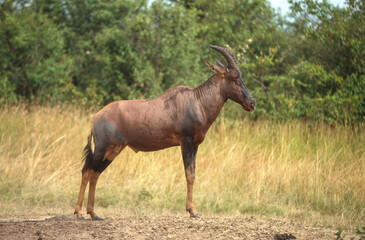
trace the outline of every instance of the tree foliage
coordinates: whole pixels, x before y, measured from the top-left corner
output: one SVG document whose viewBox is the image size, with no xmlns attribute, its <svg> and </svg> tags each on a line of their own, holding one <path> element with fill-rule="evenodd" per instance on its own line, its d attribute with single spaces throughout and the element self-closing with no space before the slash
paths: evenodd
<svg viewBox="0 0 365 240">
<path fill-rule="evenodd" d="M 208 44 L 214 44 L 229 47 L 236 55 L 245 81 L 256 99 L 257 105 L 254 116 L 277 119 L 320 119 L 326 121 L 363 121 L 365 113 L 365 7 L 361 0 L 350 0 L 344 8 L 334 6 L 325 1 L 303 0 L 291 0 L 291 15 L 285 18 L 277 14 L 265 0 L 237 0 L 229 1 L 187 0 L 155 1 L 139 0 L 135 1 L 129 0 L 103 1 L 99 0 L 6 0 L 0 2 L 0 103 L 15 103 L 19 101 L 36 101 L 41 103 L 62 102 L 101 106 L 115 100 L 156 97 L 169 87 L 180 85 L 197 86 L 209 77 L 208 69 L 204 65 L 203 59 L 223 59 L 215 52 L 209 49 Z M 240 112 L 231 109 L 231 115 L 245 116 Z"/>
</svg>

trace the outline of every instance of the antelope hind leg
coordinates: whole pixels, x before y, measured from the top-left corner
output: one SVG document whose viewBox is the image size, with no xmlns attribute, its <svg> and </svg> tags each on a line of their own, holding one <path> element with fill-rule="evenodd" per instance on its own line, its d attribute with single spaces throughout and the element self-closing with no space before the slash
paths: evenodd
<svg viewBox="0 0 365 240">
<path fill-rule="evenodd" d="M 90 214 L 92 220 L 101 220 L 101 218 L 97 216 L 94 210 L 95 193 L 96 185 L 97 181 L 101 173 L 100 172 L 96 172 L 92 170 L 92 173 L 90 179 L 89 189 L 89 193 L 87 207 L 87 214 Z"/>
<path fill-rule="evenodd" d="M 125 142 L 124 144 L 118 145 L 117 146 L 113 145 L 108 148 L 104 156 L 103 160 L 100 161 L 94 169 L 90 178 L 89 192 L 87 208 L 87 213 L 90 214 L 92 220 L 103 220 L 94 212 L 95 194 L 96 186 L 98 179 L 100 175 L 110 164 L 119 154 L 126 146 Z"/>
<path fill-rule="evenodd" d="M 85 169 L 83 169 L 81 182 L 79 194 L 78 201 L 77 201 L 74 214 L 76 214 L 76 218 L 80 220 L 83 220 L 84 218 L 82 215 L 82 207 L 85 191 L 87 185 L 90 179 L 91 174 L 91 170 L 89 169 L 83 170 Z"/>
</svg>

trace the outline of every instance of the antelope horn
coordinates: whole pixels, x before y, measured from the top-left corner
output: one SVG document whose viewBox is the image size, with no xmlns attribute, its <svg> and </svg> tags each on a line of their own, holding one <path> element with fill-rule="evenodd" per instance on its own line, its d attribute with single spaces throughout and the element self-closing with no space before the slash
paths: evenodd
<svg viewBox="0 0 365 240">
<path fill-rule="evenodd" d="M 218 67 L 223 68 L 225 66 L 219 61 L 217 61 L 216 64 Z"/>
<path fill-rule="evenodd" d="M 219 47 L 221 46 L 210 45 L 210 47 L 222 54 L 225 58 L 229 66 L 238 70 L 239 70 L 238 64 L 232 52 L 230 52 L 227 48 Z"/>
</svg>

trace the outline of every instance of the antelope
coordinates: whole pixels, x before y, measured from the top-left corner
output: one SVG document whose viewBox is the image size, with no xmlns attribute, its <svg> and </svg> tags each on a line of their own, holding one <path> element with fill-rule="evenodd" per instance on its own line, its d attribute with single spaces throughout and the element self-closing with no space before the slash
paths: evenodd
<svg viewBox="0 0 365 240">
<path fill-rule="evenodd" d="M 196 157 L 199 145 L 203 142 L 206 133 L 219 114 L 225 102 L 230 99 L 240 104 L 245 111 L 252 112 L 255 107 L 255 101 L 243 81 L 239 67 L 233 53 L 226 48 L 212 45 L 210 47 L 223 55 L 227 62 L 227 67 L 218 61 L 215 65 L 205 61 L 209 68 L 215 73 L 201 85 L 195 88 L 184 86 L 178 86 L 168 89 L 160 96 L 154 99 L 138 100 L 127 100 L 112 102 L 100 110 L 94 117 L 90 134 L 84 150 L 81 186 L 78 199 L 74 213 L 77 219 L 85 219 L 82 214 L 82 205 L 87 184 L 89 183 L 89 189 L 87 207 L 87 214 L 90 214 L 92 220 L 102 220 L 94 211 L 95 190 L 98 179 L 100 175 L 120 153 L 127 146 L 136 152 L 141 151 L 149 152 L 180 145 L 183 161 L 187 186 L 186 211 L 190 212 L 190 217 L 200 218 L 193 202 L 193 188 L 195 176 Z M 92 137 L 94 141 L 94 153 L 91 147 Z"/>
</svg>

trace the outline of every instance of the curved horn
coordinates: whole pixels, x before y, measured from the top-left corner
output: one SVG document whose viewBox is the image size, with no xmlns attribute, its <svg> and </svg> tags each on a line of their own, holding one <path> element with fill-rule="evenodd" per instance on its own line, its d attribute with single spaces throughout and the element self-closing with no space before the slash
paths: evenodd
<svg viewBox="0 0 365 240">
<path fill-rule="evenodd" d="M 227 48 L 219 47 L 221 46 L 210 45 L 210 47 L 222 54 L 225 58 L 228 64 L 228 66 L 230 66 L 238 70 L 239 70 L 238 64 L 232 52 L 230 52 Z"/>
<path fill-rule="evenodd" d="M 217 60 L 216 65 L 221 68 L 225 67 L 219 60 L 218 62 Z"/>
</svg>

